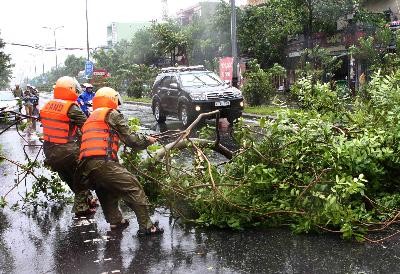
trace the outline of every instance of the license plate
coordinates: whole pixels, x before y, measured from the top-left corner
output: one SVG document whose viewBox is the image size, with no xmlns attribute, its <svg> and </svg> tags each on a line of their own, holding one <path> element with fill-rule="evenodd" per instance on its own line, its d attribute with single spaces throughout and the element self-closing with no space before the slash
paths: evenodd
<svg viewBox="0 0 400 274">
<path fill-rule="evenodd" d="M 215 106 L 229 106 L 230 105 L 230 101 L 217 101 L 216 103 L 215 101 Z"/>
</svg>

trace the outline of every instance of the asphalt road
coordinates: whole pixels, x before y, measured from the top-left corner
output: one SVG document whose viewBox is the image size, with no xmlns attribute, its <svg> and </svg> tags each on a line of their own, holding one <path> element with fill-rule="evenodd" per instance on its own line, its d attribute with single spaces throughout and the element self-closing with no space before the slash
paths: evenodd
<svg viewBox="0 0 400 274">
<path fill-rule="evenodd" d="M 286 229 L 253 230 L 239 231 L 221 230 L 186 227 L 171 217 L 168 210 L 160 208 L 153 212 L 152 218 L 159 220 L 166 232 L 161 236 L 141 239 L 136 236 L 137 226 L 134 213 L 123 207 L 124 212 L 131 225 L 121 234 L 110 234 L 100 208 L 93 219 L 75 219 L 71 211 L 71 205 L 39 209 L 37 212 L 10 208 L 0 209 L 0 273 L 400 273 L 400 255 L 399 238 L 394 238 L 386 243 L 373 245 L 344 241 L 335 235 L 294 235 Z M 170 120 L 161 130 L 152 117 L 150 108 L 143 106 L 127 105 L 122 109 L 126 116 L 138 116 L 143 123 L 145 132 L 179 128 L 180 124 L 178 120 Z M 21 162 L 25 161 L 23 147 L 25 143 L 15 130 L 11 130 L 0 136 L 0 141 L 4 154 L 8 157 Z M 14 165 L 4 162 L 0 164 L 0 196 L 14 185 L 16 170 Z M 7 199 L 11 205 L 19 201 L 29 184 L 29 179 L 26 185 L 21 186 Z M 26 153 L 31 156 L 37 154 L 38 147 L 26 147 Z M 30 144 L 40 144 L 33 135 L 24 135 Z"/>
</svg>

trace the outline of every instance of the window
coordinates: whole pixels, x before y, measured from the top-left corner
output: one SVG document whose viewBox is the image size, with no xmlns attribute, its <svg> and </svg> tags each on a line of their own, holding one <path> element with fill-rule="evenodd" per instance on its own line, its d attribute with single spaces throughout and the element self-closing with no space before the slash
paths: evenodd
<svg viewBox="0 0 400 274">
<path fill-rule="evenodd" d="M 162 88 L 169 87 L 170 82 L 171 80 L 171 76 L 165 76 L 160 82 L 159 87 Z"/>
<path fill-rule="evenodd" d="M 199 73 L 187 74 L 183 74 L 180 76 L 181 80 L 183 86 L 188 87 L 197 87 L 206 85 L 211 86 L 217 86 L 225 84 L 223 82 L 215 73 L 210 72 L 208 73 Z"/>
<path fill-rule="evenodd" d="M 175 76 L 171 76 L 173 77 L 170 77 L 170 81 L 169 85 L 170 87 L 172 83 L 174 83 L 178 84 L 177 80 Z"/>
</svg>

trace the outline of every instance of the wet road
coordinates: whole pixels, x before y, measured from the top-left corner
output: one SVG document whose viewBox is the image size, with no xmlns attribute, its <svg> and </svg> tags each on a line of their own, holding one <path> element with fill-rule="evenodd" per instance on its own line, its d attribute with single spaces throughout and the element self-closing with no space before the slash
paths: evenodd
<svg viewBox="0 0 400 274">
<path fill-rule="evenodd" d="M 398 237 L 385 244 L 375 245 L 346 242 L 334 235 L 293 235 L 287 229 L 249 230 L 238 232 L 223 230 L 207 230 L 199 228 L 184 227 L 177 221 L 171 218 L 167 210 L 159 209 L 153 213 L 152 219 L 158 219 L 165 230 L 164 236 L 141 239 L 136 237 L 137 226 L 134 215 L 130 210 L 123 208 L 127 218 L 131 220 L 130 225 L 122 234 L 110 234 L 100 208 L 93 219 L 74 219 L 71 213 L 71 205 L 41 210 L 35 213 L 7 208 L 0 210 L 0 273 L 192 273 L 400 273 L 400 249 Z M 0 136 L 0 142 L 7 157 L 23 162 L 25 157 L 22 148 L 24 143 L 14 129 Z M 138 116 L 148 131 L 159 130 L 148 107 L 130 105 L 126 105 L 123 111 L 127 115 Z M 13 186 L 16 171 L 14 165 L 4 162 L 0 166 L 1 185 L 0 196 Z M 26 188 L 22 186 L 7 199 L 12 204 L 18 201 Z M 167 122 L 167 129 L 179 128 L 179 122 L 173 120 Z M 37 152 L 37 148 L 28 148 L 27 153 L 32 156 Z M 38 144 L 38 140 L 31 140 L 31 144 Z M 29 140 L 30 136 L 23 136 Z"/>
</svg>

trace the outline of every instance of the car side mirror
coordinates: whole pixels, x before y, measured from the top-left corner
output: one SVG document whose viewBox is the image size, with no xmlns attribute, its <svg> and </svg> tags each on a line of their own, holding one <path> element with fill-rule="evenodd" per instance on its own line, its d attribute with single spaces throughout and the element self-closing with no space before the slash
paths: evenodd
<svg viewBox="0 0 400 274">
<path fill-rule="evenodd" d="M 176 83 L 171 83 L 170 86 L 170 88 L 177 89 L 178 89 L 178 84 Z"/>
</svg>

